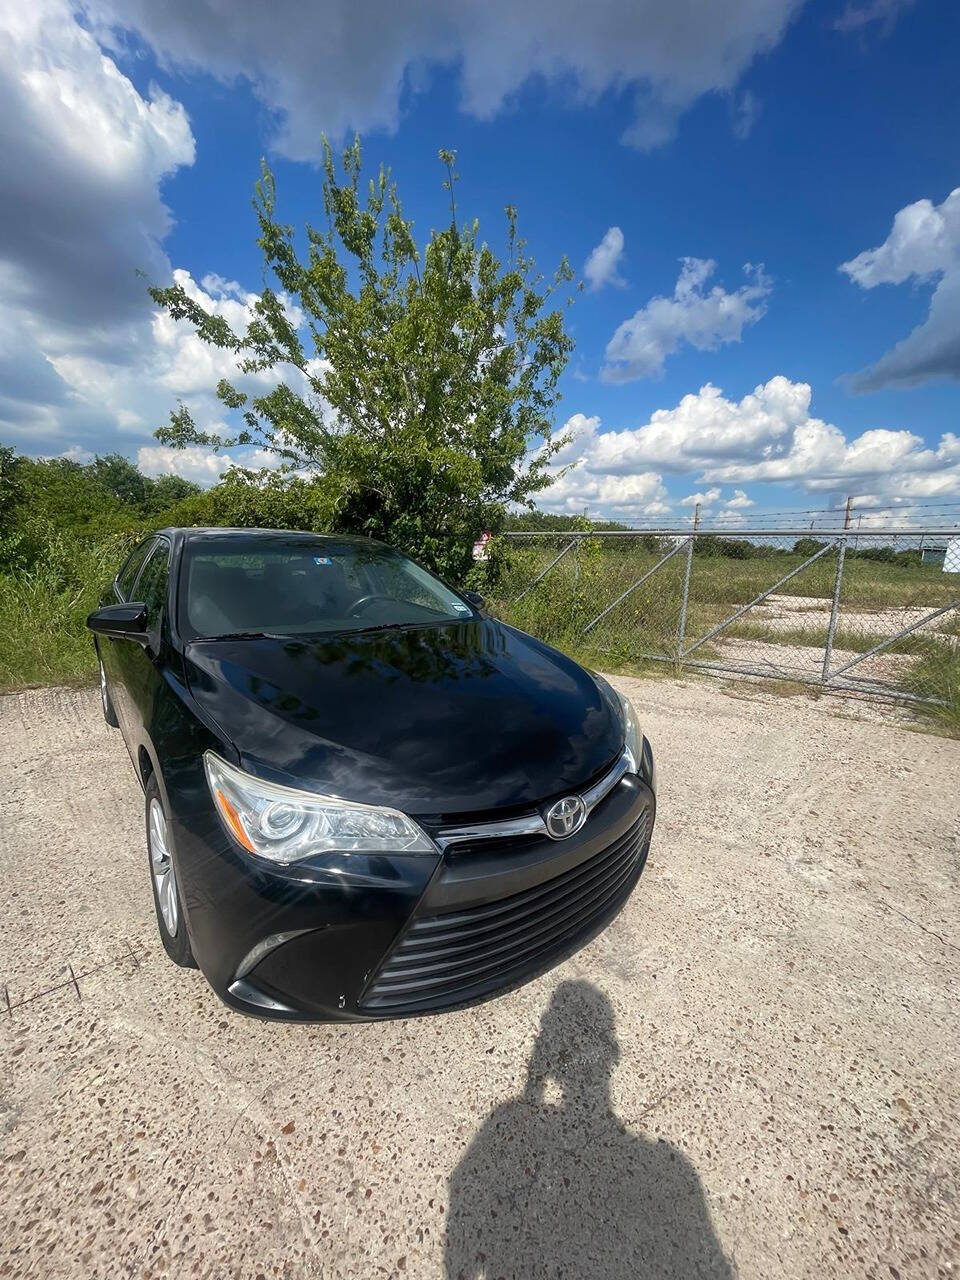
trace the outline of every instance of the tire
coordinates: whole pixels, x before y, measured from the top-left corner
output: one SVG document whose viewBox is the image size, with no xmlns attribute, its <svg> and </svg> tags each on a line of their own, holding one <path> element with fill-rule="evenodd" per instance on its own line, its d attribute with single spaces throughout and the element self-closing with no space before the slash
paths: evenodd
<svg viewBox="0 0 960 1280">
<path fill-rule="evenodd" d="M 109 727 L 118 728 L 119 724 L 107 686 L 104 667 L 98 651 L 97 652 L 99 671 L 99 681 L 102 707 L 104 718 Z"/>
<path fill-rule="evenodd" d="M 147 842 L 148 868 L 159 932 L 164 949 L 171 960 L 182 968 L 197 968 L 187 933 L 181 895 L 176 875 L 169 821 L 155 776 L 151 774 L 145 789 L 145 811 Z"/>
</svg>

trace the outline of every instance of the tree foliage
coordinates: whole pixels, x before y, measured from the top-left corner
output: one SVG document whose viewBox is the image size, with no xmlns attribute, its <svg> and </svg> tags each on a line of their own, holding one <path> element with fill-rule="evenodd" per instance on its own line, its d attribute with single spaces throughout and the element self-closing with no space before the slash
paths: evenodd
<svg viewBox="0 0 960 1280">
<path fill-rule="evenodd" d="M 0 445 L 0 571 L 26 571 L 45 558 L 52 539 L 61 534 L 67 547 L 78 539 L 97 538 L 107 535 L 136 534 L 177 519 L 179 505 L 201 494 L 200 486 L 176 476 L 148 477 L 122 455 L 97 456 L 89 465 L 65 458 L 37 459 L 17 455 L 13 449 Z"/>
<path fill-rule="evenodd" d="M 354 141 L 338 165 L 325 142 L 322 192 L 325 227 L 307 225 L 304 240 L 277 218 L 275 178 L 265 164 L 254 197 L 266 281 L 245 334 L 234 331 L 223 317 L 206 311 L 179 286 L 151 289 L 151 296 L 176 319 L 189 321 L 202 341 L 234 353 L 241 374 L 276 374 L 274 387 L 253 397 L 232 382 L 220 381 L 216 394 L 243 424 L 231 437 L 202 431 L 182 403 L 156 435 L 173 447 L 255 445 L 271 453 L 283 469 L 311 479 L 315 527 L 363 533 L 390 541 L 456 578 L 467 569 L 472 542 L 486 528 L 501 528 L 507 504 L 526 504 L 552 481 L 547 464 L 562 443 L 552 433 L 557 384 L 573 346 L 554 296 L 573 276 L 565 258 L 549 282 L 539 274 L 518 232 L 516 209 L 506 208 L 506 259 L 502 262 L 479 235 L 478 224 L 457 217 L 455 153 L 440 151 L 449 199 L 449 222 L 420 248 L 389 173 L 384 169 L 362 190 L 360 141 Z M 245 473 L 234 485 L 269 484 L 262 473 Z"/>
</svg>

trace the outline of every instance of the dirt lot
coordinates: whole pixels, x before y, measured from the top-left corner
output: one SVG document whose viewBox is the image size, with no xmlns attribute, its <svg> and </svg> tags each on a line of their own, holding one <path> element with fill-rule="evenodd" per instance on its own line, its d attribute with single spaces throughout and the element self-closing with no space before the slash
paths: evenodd
<svg viewBox="0 0 960 1280">
<path fill-rule="evenodd" d="M 832 606 L 831 598 L 797 596 L 775 593 L 759 605 L 749 618 L 775 631 L 796 631 L 825 632 Z M 896 634 L 903 629 L 921 623 L 937 607 L 932 605 L 902 606 L 864 610 L 845 602 L 838 613 L 838 626 L 841 631 L 875 637 L 876 642 Z M 945 617 L 941 616 L 929 623 L 918 628 L 918 632 L 938 636 Z"/>
<path fill-rule="evenodd" d="M 714 682 L 617 681 L 632 694 L 660 762 L 660 811 L 651 862 L 632 901 L 607 932 L 553 974 L 480 1008 L 408 1024 L 293 1027 L 247 1020 L 221 1007 L 198 974 L 175 971 L 156 937 L 146 872 L 140 793 L 118 736 L 104 729 L 94 692 L 45 691 L 0 699 L 0 1023 L 0 1276 L 281 1276 L 868 1277 L 955 1276 L 960 1270 L 960 1029 L 960 744 L 918 734 L 833 700 L 779 699 L 752 688 L 731 694 Z"/>
</svg>

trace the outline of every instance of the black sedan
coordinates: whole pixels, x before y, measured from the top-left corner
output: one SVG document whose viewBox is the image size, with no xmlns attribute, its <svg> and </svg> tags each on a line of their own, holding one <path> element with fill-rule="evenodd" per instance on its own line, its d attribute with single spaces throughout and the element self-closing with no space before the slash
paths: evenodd
<svg viewBox="0 0 960 1280">
<path fill-rule="evenodd" d="M 465 1005 L 521 984 L 579 948 L 611 920 L 633 889 L 646 859 L 655 814 L 654 762 L 627 703 L 604 680 L 537 640 L 484 614 L 482 597 L 455 591 L 400 553 L 372 540 L 267 530 L 167 529 L 145 540 L 130 556 L 88 624 L 96 639 L 104 716 L 121 730 L 145 794 L 149 864 L 161 941 L 176 964 L 198 965 L 224 1002 L 249 1014 L 299 1020 L 355 1020 L 419 1014 Z"/>
</svg>

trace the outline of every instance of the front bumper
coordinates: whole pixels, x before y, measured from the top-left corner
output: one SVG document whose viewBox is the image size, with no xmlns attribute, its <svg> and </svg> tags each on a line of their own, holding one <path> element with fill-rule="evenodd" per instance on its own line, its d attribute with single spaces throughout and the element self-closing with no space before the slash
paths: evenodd
<svg viewBox="0 0 960 1280">
<path fill-rule="evenodd" d="M 592 812 L 579 833 L 558 842 L 537 834 L 449 845 L 438 858 L 421 855 L 349 855 L 281 868 L 249 857 L 229 840 L 212 810 L 175 825 L 177 870 L 196 961 L 219 996 L 230 1006 L 249 1014 L 292 1020 L 370 1020 L 435 1012 L 472 1004 L 522 984 L 566 958 L 604 928 L 625 903 L 645 864 L 655 816 L 652 767 L 647 747 L 643 777 L 628 773 Z"/>
</svg>

